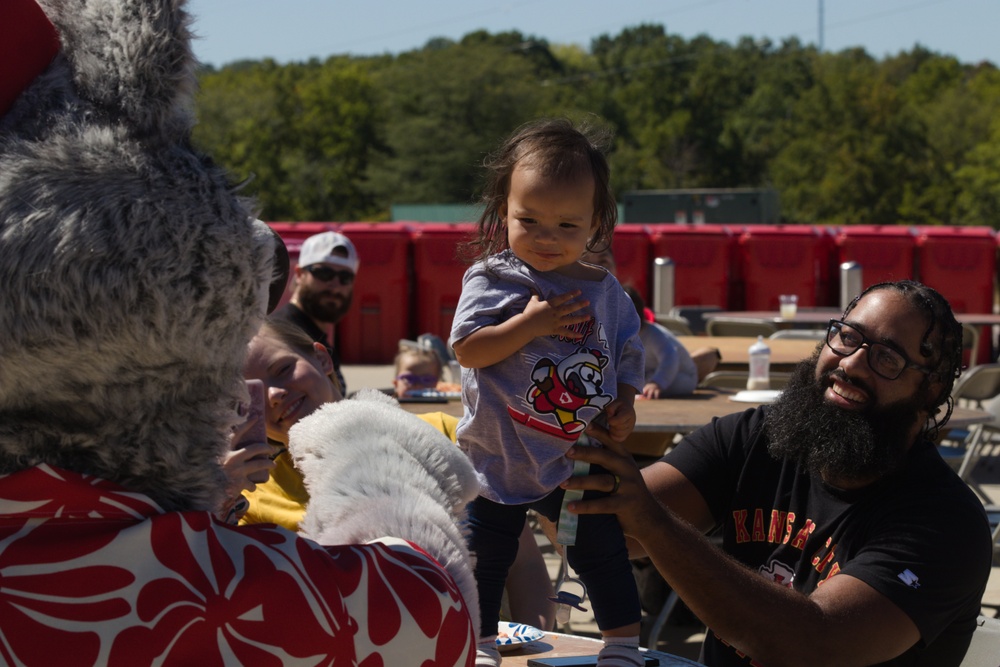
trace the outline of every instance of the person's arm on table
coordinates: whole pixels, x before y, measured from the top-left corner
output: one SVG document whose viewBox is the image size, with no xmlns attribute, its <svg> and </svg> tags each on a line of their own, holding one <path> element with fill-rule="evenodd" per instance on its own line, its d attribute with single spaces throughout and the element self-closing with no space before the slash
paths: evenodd
<svg viewBox="0 0 1000 667">
<path fill-rule="evenodd" d="M 589 432 L 605 444 L 605 448 L 573 446 L 567 457 L 598 464 L 621 478 L 617 494 L 568 504 L 570 511 L 581 514 L 616 513 L 626 535 L 638 541 L 666 581 L 703 622 L 731 644 L 768 667 L 787 665 L 864 665 L 881 662 L 901 654 L 921 638 L 914 622 L 888 599 L 860 580 L 845 574 L 834 576 L 808 596 L 768 581 L 712 545 L 703 534 L 713 523 L 707 504 L 694 487 L 675 467 L 659 461 L 641 472 L 621 445 L 594 426 Z M 610 490 L 615 482 L 608 474 L 569 478 L 562 488 Z"/>
<path fill-rule="evenodd" d="M 654 362 L 654 370 L 646 379 L 646 383 L 641 394 L 648 399 L 658 399 L 667 392 L 678 373 L 680 365 L 680 357 L 674 345 L 680 345 L 679 341 L 672 341 L 669 335 L 654 324 L 646 324 L 641 333 L 648 366 L 650 361 Z"/>
</svg>

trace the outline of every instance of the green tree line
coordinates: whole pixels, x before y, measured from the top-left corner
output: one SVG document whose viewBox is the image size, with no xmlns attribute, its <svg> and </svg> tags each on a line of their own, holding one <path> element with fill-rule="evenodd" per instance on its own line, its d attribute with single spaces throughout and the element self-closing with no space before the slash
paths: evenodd
<svg viewBox="0 0 1000 667">
<path fill-rule="evenodd" d="M 777 44 L 745 38 L 734 45 L 701 36 L 689 40 L 670 34 L 661 25 L 643 25 L 594 39 L 588 50 L 513 33 L 472 32 L 459 41 L 435 39 L 415 51 L 372 57 L 339 56 L 282 66 L 270 60 L 241 62 L 201 71 L 194 141 L 242 181 L 244 191 L 260 199 L 265 220 L 312 221 L 387 220 L 393 203 L 469 203 L 479 195 L 482 159 L 519 124 L 542 116 L 561 116 L 607 126 L 615 135 L 610 157 L 614 190 L 762 187 L 777 189 L 785 222 L 825 224 L 955 224 L 1000 227 L 1000 71 L 993 63 L 966 64 L 919 47 L 878 61 L 859 48 L 826 54 L 792 39 Z"/>
</svg>

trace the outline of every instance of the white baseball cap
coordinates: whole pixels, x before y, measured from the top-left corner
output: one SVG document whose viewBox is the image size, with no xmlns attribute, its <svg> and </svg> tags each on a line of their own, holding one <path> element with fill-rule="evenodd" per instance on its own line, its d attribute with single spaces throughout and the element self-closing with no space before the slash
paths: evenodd
<svg viewBox="0 0 1000 667">
<path fill-rule="evenodd" d="M 321 263 L 345 268 L 357 274 L 359 261 L 356 249 L 350 240 L 344 235 L 334 231 L 328 231 L 308 237 L 302 244 L 299 255 L 298 266 L 303 267 Z M 346 257 L 333 251 L 340 250 L 346 253 Z"/>
</svg>

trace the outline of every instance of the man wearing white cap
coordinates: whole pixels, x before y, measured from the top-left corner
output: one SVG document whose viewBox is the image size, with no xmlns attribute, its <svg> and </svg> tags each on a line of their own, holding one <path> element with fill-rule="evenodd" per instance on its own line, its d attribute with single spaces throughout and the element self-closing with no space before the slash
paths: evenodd
<svg viewBox="0 0 1000 667">
<path fill-rule="evenodd" d="M 312 339 L 326 345 L 334 364 L 335 372 L 342 389 L 346 394 L 346 386 L 340 367 L 339 355 L 327 336 L 327 328 L 341 320 L 349 309 L 352 302 L 354 281 L 359 265 L 358 255 L 352 242 L 344 235 L 332 230 L 308 237 L 302 244 L 295 273 L 295 288 L 290 301 L 274 313 L 273 317 L 289 321 L 304 329 Z"/>
</svg>

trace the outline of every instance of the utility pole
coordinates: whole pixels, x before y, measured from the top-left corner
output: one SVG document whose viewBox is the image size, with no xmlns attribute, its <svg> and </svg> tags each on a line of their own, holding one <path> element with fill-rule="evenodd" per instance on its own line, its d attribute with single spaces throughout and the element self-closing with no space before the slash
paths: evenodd
<svg viewBox="0 0 1000 667">
<path fill-rule="evenodd" d="M 823 53 L 824 47 L 824 0 L 818 0 L 818 50 Z"/>
</svg>

